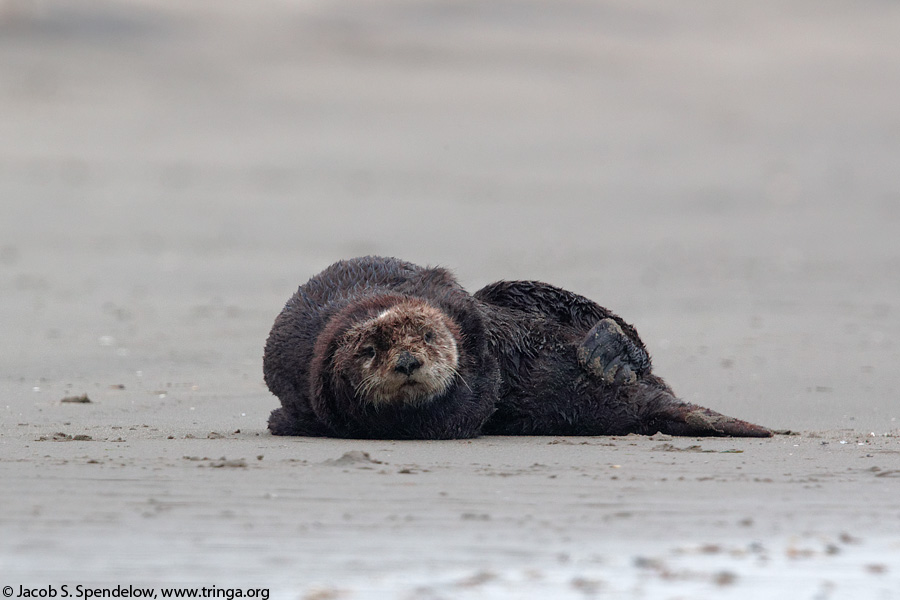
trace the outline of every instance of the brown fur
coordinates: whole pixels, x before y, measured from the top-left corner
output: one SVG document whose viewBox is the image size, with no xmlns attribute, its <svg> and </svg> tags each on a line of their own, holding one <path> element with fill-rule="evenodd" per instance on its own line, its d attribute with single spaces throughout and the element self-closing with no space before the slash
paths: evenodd
<svg viewBox="0 0 900 600">
<path fill-rule="evenodd" d="M 480 304 L 467 294 L 448 271 L 438 268 L 423 268 L 397 259 L 368 257 L 335 263 L 299 288 L 276 320 L 266 345 L 264 368 L 266 383 L 283 405 L 271 413 L 268 426 L 274 434 L 342 437 L 439 439 L 475 437 L 495 409 L 500 378 L 495 356 L 489 352 Z"/>
<path fill-rule="evenodd" d="M 417 404 L 438 396 L 449 388 L 457 374 L 459 328 L 439 310 L 415 298 L 392 306 L 373 318 L 355 323 L 344 333 L 334 357 L 333 370 L 349 381 L 361 399 L 374 405 L 397 403 Z M 395 366 L 404 355 L 422 365 L 410 374 L 398 372 Z"/>
</svg>

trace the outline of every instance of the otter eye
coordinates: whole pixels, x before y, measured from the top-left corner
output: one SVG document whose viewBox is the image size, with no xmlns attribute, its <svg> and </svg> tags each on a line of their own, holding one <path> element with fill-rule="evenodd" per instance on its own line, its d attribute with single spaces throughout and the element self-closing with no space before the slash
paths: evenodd
<svg viewBox="0 0 900 600">
<path fill-rule="evenodd" d="M 360 352 L 360 356 L 367 358 L 374 358 L 376 353 L 374 346 L 365 346 Z"/>
<path fill-rule="evenodd" d="M 433 332 L 429 331 L 426 331 L 424 335 L 424 340 L 426 343 L 430 343 L 434 340 L 434 336 Z"/>
</svg>

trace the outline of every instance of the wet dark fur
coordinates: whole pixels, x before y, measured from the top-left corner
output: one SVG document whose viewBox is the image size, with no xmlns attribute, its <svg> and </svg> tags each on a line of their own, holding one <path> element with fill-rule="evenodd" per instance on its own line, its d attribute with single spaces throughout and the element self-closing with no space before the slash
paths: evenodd
<svg viewBox="0 0 900 600">
<path fill-rule="evenodd" d="M 266 383 L 283 404 L 270 415 L 269 429 L 278 435 L 403 438 L 459 438 L 485 434 L 551 435 L 595 435 L 642 434 L 768 436 L 770 431 L 679 400 L 664 381 L 652 373 L 649 356 L 635 329 L 608 310 L 583 297 L 541 282 L 501 281 L 468 296 L 447 270 L 423 268 L 391 258 L 368 257 L 336 263 L 299 288 L 276 320 L 266 347 L 264 366 Z M 357 402 L 350 391 L 330 383 L 328 358 L 335 352 L 321 341 L 335 339 L 333 331 L 344 330 L 354 322 L 373 316 L 399 296 L 421 297 L 445 312 L 462 330 L 459 371 L 467 384 L 455 384 L 443 397 L 422 407 L 373 407 Z M 578 352 L 595 325 L 605 319 L 613 319 L 625 337 L 634 381 L 605 381 L 579 363 Z"/>
<path fill-rule="evenodd" d="M 488 335 L 493 352 L 498 356 L 502 380 L 497 409 L 482 431 L 486 434 L 554 435 L 618 435 L 632 433 L 650 434 L 661 432 L 676 435 L 704 435 L 769 436 L 768 430 L 680 400 L 663 380 L 652 373 L 650 358 L 635 329 L 615 314 L 584 297 L 544 283 L 531 281 L 502 281 L 484 287 L 473 296 L 482 302 L 489 322 Z M 632 383 L 609 383 L 588 372 L 578 361 L 577 351 L 593 327 L 604 318 L 614 320 L 634 346 L 636 381 Z"/>
<path fill-rule="evenodd" d="M 300 287 L 277 318 L 267 341 L 264 358 L 264 372 L 267 385 L 283 404 L 270 415 L 269 428 L 274 434 L 366 438 L 410 438 L 431 439 L 476 437 L 494 409 L 499 382 L 499 374 L 495 356 L 488 350 L 482 306 L 463 290 L 448 271 L 438 268 L 424 268 L 393 258 L 366 257 L 335 263 Z M 373 406 L 356 400 L 352 387 L 345 385 L 333 367 L 334 354 L 340 335 L 355 323 L 368 319 L 408 297 L 419 298 L 439 309 L 454 321 L 462 335 L 458 342 L 460 378 L 440 397 L 423 406 Z"/>
</svg>

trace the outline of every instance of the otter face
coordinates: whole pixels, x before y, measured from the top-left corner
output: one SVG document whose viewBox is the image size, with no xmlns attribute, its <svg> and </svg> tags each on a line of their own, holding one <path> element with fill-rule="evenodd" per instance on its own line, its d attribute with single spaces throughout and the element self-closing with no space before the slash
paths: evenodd
<svg viewBox="0 0 900 600">
<path fill-rule="evenodd" d="M 357 323 L 347 330 L 335 355 L 335 364 L 353 387 L 357 398 L 373 405 L 423 403 L 447 391 L 458 374 L 457 326 L 441 311 L 421 301 L 409 301 L 392 306 L 371 319 Z"/>
</svg>

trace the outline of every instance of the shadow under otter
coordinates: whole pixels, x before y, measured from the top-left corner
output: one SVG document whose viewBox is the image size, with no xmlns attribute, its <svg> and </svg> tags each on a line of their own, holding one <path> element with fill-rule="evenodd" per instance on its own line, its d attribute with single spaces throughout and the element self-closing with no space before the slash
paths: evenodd
<svg viewBox="0 0 900 600">
<path fill-rule="evenodd" d="M 422 439 L 470 438 L 480 434 L 521 435 L 607 435 L 668 433 L 673 435 L 770 437 L 772 431 L 680 400 L 663 380 L 652 373 L 649 355 L 633 327 L 614 314 L 586 298 L 538 281 L 502 281 L 487 286 L 471 296 L 446 269 L 421 267 L 394 258 L 366 257 L 335 263 L 300 287 L 277 317 L 265 347 L 264 370 L 267 387 L 280 399 L 283 407 L 273 410 L 268 423 L 273 434 L 357 438 Z"/>
</svg>

